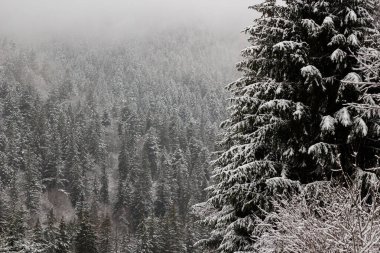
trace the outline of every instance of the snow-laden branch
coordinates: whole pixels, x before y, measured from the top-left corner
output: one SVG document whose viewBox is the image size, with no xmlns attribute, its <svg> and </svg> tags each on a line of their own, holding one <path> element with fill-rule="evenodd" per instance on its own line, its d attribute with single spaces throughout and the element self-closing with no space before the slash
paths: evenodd
<svg viewBox="0 0 380 253">
<path fill-rule="evenodd" d="M 359 188 L 359 184 L 348 189 L 343 187 L 336 187 L 329 183 L 321 183 L 311 190 L 306 188 L 301 196 L 297 196 L 289 201 L 276 202 L 276 206 L 277 212 L 272 215 L 267 217 L 257 228 L 261 236 L 257 238 L 256 248 L 263 252 L 290 252 L 294 253 L 299 252 L 376 252 L 380 252 L 380 218 L 379 193 L 372 193 L 362 197 Z"/>
</svg>

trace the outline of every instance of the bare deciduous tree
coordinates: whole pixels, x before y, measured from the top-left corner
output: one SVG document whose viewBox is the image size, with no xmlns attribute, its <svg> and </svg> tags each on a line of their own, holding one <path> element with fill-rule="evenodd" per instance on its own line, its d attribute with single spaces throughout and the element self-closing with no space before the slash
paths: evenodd
<svg viewBox="0 0 380 253">
<path fill-rule="evenodd" d="M 380 209 L 379 194 L 372 189 L 369 194 L 366 194 L 363 198 L 360 184 L 358 183 L 348 188 L 337 186 L 333 186 L 331 182 L 318 182 L 306 186 L 302 194 L 295 197 L 289 201 L 281 201 L 276 203 L 277 212 L 267 217 L 257 228 L 260 235 L 257 239 L 255 247 L 261 252 L 269 253 L 270 252 L 296 253 L 317 252 L 331 252 L 370 253 L 380 251 Z M 378 185 L 377 181 L 374 177 L 374 184 Z"/>
</svg>

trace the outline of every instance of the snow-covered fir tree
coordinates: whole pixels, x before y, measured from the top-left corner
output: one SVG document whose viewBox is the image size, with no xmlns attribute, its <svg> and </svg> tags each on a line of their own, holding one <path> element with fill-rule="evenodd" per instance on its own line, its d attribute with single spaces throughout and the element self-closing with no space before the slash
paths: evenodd
<svg viewBox="0 0 380 253">
<path fill-rule="evenodd" d="M 93 226 L 90 222 L 90 220 L 89 215 L 87 210 L 81 210 L 79 216 L 80 223 L 79 225 L 77 234 L 75 240 L 75 252 L 78 253 L 98 253 L 96 242 L 97 240 L 95 232 Z"/>
<path fill-rule="evenodd" d="M 223 150 L 214 164 L 214 185 L 209 188 L 209 201 L 205 208 L 208 214 L 205 221 L 213 228 L 210 237 L 198 243 L 217 252 L 254 252 L 255 230 L 258 219 L 264 217 L 273 210 L 273 197 L 289 196 L 300 191 L 300 185 L 319 180 L 342 179 L 346 176 L 365 175 L 377 169 L 379 165 L 379 127 L 380 112 L 377 100 L 369 99 L 368 93 L 378 92 L 378 86 L 367 86 L 365 73 L 360 68 L 357 58 L 359 51 L 366 47 L 368 36 L 376 32 L 371 15 L 373 11 L 373 0 L 347 0 L 343 1 L 329 0 L 289 0 L 283 1 L 267 0 L 252 7 L 262 15 L 246 30 L 251 45 L 242 51 L 243 61 L 237 65 L 243 76 L 228 86 L 228 90 L 234 95 L 231 99 L 230 116 L 222 125 L 225 130 L 224 138 L 222 142 Z"/>
<path fill-rule="evenodd" d="M 56 253 L 68 253 L 70 249 L 70 244 L 69 237 L 67 231 L 67 227 L 65 222 L 63 218 L 62 218 L 59 225 L 59 230 L 57 238 Z"/>
</svg>

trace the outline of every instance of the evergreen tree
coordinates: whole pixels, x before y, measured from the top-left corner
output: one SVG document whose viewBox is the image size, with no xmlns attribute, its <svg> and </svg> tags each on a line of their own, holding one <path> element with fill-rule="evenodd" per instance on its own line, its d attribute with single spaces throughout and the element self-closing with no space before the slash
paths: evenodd
<svg viewBox="0 0 380 253">
<path fill-rule="evenodd" d="M 47 250 L 48 253 L 55 253 L 57 246 L 58 228 L 57 230 L 56 224 L 56 220 L 53 209 L 50 209 L 47 215 L 47 218 L 45 224 L 44 235 L 44 239 L 47 245 L 48 245 Z"/>
<path fill-rule="evenodd" d="M 94 200 L 99 201 L 100 199 L 100 193 L 99 186 L 98 177 L 96 174 L 94 180 L 93 178 L 92 192 L 92 196 Z"/>
<path fill-rule="evenodd" d="M 24 240 L 27 228 L 26 226 L 25 217 L 24 219 L 25 215 L 24 209 L 23 211 L 20 206 L 18 209 L 13 209 L 12 215 L 10 217 L 10 221 L 9 219 L 6 240 L 8 246 L 12 248 L 17 248 L 20 243 Z"/>
<path fill-rule="evenodd" d="M 44 232 L 40 221 L 38 218 L 37 220 L 33 230 L 33 241 L 37 243 L 44 244 L 46 243 L 44 236 Z"/>
<path fill-rule="evenodd" d="M 109 204 L 109 194 L 108 187 L 109 189 L 108 182 L 108 177 L 106 168 L 105 163 L 102 163 L 101 172 L 101 181 L 100 196 L 100 202 L 104 204 Z"/>
<path fill-rule="evenodd" d="M 34 153 L 27 151 L 26 160 L 26 171 L 25 175 L 26 185 L 26 205 L 30 212 L 32 216 L 37 214 L 40 204 L 39 202 L 40 200 L 42 189 L 43 188 L 41 184 L 41 174 L 39 170 L 38 163 L 37 159 Z"/>
<path fill-rule="evenodd" d="M 99 211 L 99 206 L 98 201 L 94 198 L 93 197 L 89 212 L 89 216 L 90 222 L 95 227 L 97 227 L 99 219 L 98 213 Z"/>
<path fill-rule="evenodd" d="M 130 189 L 129 185 L 131 185 L 127 183 L 127 180 L 123 181 L 119 178 L 118 183 L 118 187 L 117 191 L 116 200 L 114 207 L 114 210 L 115 214 L 120 214 L 125 207 L 130 203 L 130 191 L 127 191 Z"/>
<path fill-rule="evenodd" d="M 69 173 L 67 176 L 68 180 L 70 183 L 68 188 L 73 205 L 76 205 L 79 200 L 81 195 L 84 191 L 84 185 L 83 178 L 84 172 L 83 165 L 80 159 L 80 154 L 75 132 L 71 134 L 71 146 L 72 148 L 70 153 L 68 167 L 69 165 L 68 172 Z"/>
<path fill-rule="evenodd" d="M 130 168 L 130 162 L 127 146 L 128 145 L 126 137 L 122 137 L 122 142 L 118 158 L 118 166 L 119 176 L 121 181 L 124 181 L 128 175 Z"/>
<path fill-rule="evenodd" d="M 172 167 L 173 179 L 172 194 L 173 192 L 174 200 L 178 207 L 178 214 L 184 216 L 187 212 L 188 205 L 190 198 L 190 192 L 188 164 L 186 160 L 182 150 L 178 148 L 173 155 L 171 163 Z"/>
<path fill-rule="evenodd" d="M 184 252 L 185 248 L 183 241 L 182 235 L 181 226 L 178 220 L 178 216 L 176 210 L 174 206 L 172 206 L 169 211 L 165 217 L 164 222 L 162 228 L 163 230 L 161 234 L 163 235 L 163 247 L 162 245 L 163 252 L 167 253 L 172 252 Z"/>
<path fill-rule="evenodd" d="M 62 218 L 59 225 L 59 229 L 57 238 L 56 253 L 69 253 L 70 251 L 70 245 L 69 236 L 68 236 L 66 224 L 63 218 Z"/>
<path fill-rule="evenodd" d="M 11 180 L 12 170 L 8 163 L 8 157 L 7 153 L 8 147 L 7 149 L 8 144 L 8 140 L 0 124 L 0 167 L 2 168 L 0 171 L 0 176 L 1 184 L 5 185 L 9 184 Z"/>
<path fill-rule="evenodd" d="M 158 174 L 158 152 L 159 154 L 158 140 L 156 136 L 156 132 L 155 129 L 151 128 L 148 131 L 145 143 L 144 143 L 142 151 L 142 167 L 144 167 L 150 170 L 151 174 L 151 178 L 156 181 Z"/>
<path fill-rule="evenodd" d="M 110 217 L 107 215 L 106 215 L 103 220 L 100 226 L 99 231 L 98 248 L 100 253 L 107 252 L 111 252 L 112 241 L 111 234 L 111 228 L 112 226 Z"/>
<path fill-rule="evenodd" d="M 62 158 L 63 153 L 62 152 L 62 143 L 61 138 L 56 128 L 57 128 L 56 116 L 55 113 L 52 117 L 53 124 L 49 124 L 49 128 L 45 136 L 46 147 L 44 153 L 43 162 L 44 160 L 43 167 L 43 181 L 47 188 L 49 189 L 64 190 L 66 182 L 64 168 L 66 167 Z"/>
<path fill-rule="evenodd" d="M 7 218 L 8 218 L 7 225 L 8 225 L 7 230 L 6 240 L 7 244 L 11 247 L 15 247 L 17 248 L 20 243 L 24 240 L 25 235 L 27 231 L 27 228 L 25 220 L 25 212 L 22 205 L 22 202 L 20 201 L 19 184 L 16 177 L 13 176 L 10 187 L 9 192 L 9 211 L 11 211 Z"/>
<path fill-rule="evenodd" d="M 86 139 L 87 149 L 86 149 L 94 158 L 99 159 L 101 158 L 100 153 L 101 133 L 101 123 L 98 115 L 96 113 L 95 115 L 91 121 L 87 122 L 88 130 L 87 128 L 85 139 Z"/>
<path fill-rule="evenodd" d="M 299 182 L 304 183 L 353 175 L 359 171 L 370 171 L 376 164 L 376 155 L 379 151 L 376 131 L 371 130 L 379 117 L 378 113 L 363 114 L 351 104 L 360 104 L 364 106 L 369 103 L 359 86 L 364 74 L 357 70 L 357 62 L 355 58 L 360 48 L 365 46 L 366 37 L 372 32 L 371 1 L 354 1 L 316 0 L 304 1 L 288 0 L 283 3 L 273 0 L 267 0 L 252 7 L 263 15 L 255 21 L 254 25 L 246 29 L 251 46 L 242 51 L 244 59 L 237 67 L 244 76 L 228 86 L 229 91 L 233 94 L 230 118 L 222 124 L 225 130 L 223 142 L 223 151 L 215 162 L 215 183 L 210 189 L 210 197 L 208 202 L 216 209 L 206 219 L 213 229 L 210 238 L 200 242 L 219 252 L 253 252 L 254 231 L 256 217 L 265 217 L 272 209 L 273 196 L 290 196 L 299 191 Z"/>
<path fill-rule="evenodd" d="M 155 249 L 154 240 L 154 228 L 152 222 L 150 218 L 148 218 L 142 222 L 139 227 L 138 232 L 139 241 L 138 246 L 138 252 L 147 253 L 154 253 L 154 247 Z"/>
<path fill-rule="evenodd" d="M 101 122 L 104 127 L 109 127 L 111 124 L 111 120 L 109 114 L 105 109 L 103 112 L 102 119 L 102 121 Z"/>
<path fill-rule="evenodd" d="M 93 225 L 91 223 L 90 214 L 88 208 L 84 195 L 82 194 L 78 203 L 76 207 L 77 209 L 78 223 L 79 221 L 78 227 L 78 231 L 76 235 L 75 242 L 75 249 L 77 253 L 96 253 L 98 252 L 96 243 L 97 239 Z"/>
<path fill-rule="evenodd" d="M 152 185 L 149 171 L 145 168 L 140 168 L 137 175 L 137 180 L 134 185 L 134 189 L 132 193 L 131 205 L 130 209 L 131 215 L 131 219 L 132 231 L 137 231 L 138 227 L 141 223 L 148 215 L 152 207 L 152 202 L 151 185 Z"/>
<path fill-rule="evenodd" d="M 163 176 L 161 176 L 157 183 L 156 195 L 156 199 L 154 202 L 154 212 L 157 217 L 163 217 L 167 211 L 170 205 L 172 204 L 171 201 L 170 187 L 168 184 L 168 180 Z"/>
<path fill-rule="evenodd" d="M 96 235 L 92 226 L 90 223 L 87 211 L 85 211 L 85 212 L 80 220 L 79 229 L 78 233 L 75 239 L 75 248 L 77 253 L 98 253 L 98 251 L 96 245 Z"/>
<path fill-rule="evenodd" d="M 0 236 L 5 236 L 6 233 L 8 228 L 9 217 L 12 212 L 10 212 L 11 208 L 9 204 L 9 197 L 2 185 L 0 183 Z"/>
<path fill-rule="evenodd" d="M 179 132 L 179 121 L 178 117 L 177 117 L 173 115 L 173 116 L 170 117 L 169 121 L 168 132 L 170 139 L 169 147 L 171 152 L 173 152 L 178 148 L 179 142 L 179 137 L 180 139 Z"/>
</svg>

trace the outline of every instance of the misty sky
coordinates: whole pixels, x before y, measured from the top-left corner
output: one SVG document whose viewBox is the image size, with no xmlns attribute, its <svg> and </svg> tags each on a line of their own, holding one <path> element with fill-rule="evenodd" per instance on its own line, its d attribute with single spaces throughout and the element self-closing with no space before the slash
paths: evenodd
<svg viewBox="0 0 380 253">
<path fill-rule="evenodd" d="M 253 10 L 248 10 L 248 6 L 254 4 L 258 0 L 0 0 L 0 35 L 23 41 L 38 40 L 55 37 L 111 38 L 126 37 L 141 34 L 158 32 L 167 29 L 185 26 L 200 26 L 215 32 L 233 32 L 237 34 L 247 25 L 251 24 L 256 15 Z"/>
</svg>

